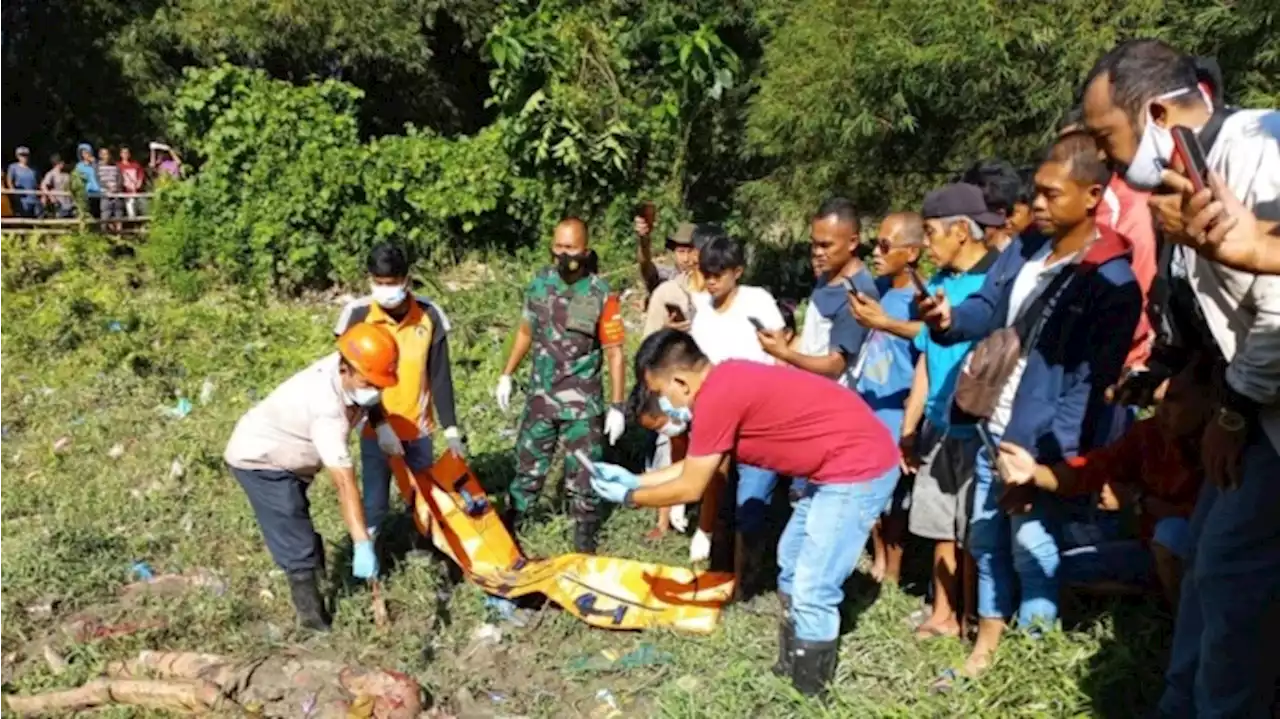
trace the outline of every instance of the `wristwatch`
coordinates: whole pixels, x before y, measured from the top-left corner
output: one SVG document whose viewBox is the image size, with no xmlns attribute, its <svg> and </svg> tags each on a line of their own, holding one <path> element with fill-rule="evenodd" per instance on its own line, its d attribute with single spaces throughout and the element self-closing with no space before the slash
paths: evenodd
<svg viewBox="0 0 1280 719">
<path fill-rule="evenodd" d="M 1217 416 L 1217 423 L 1223 429 L 1229 432 L 1240 432 L 1246 429 L 1248 422 L 1246 418 L 1242 413 L 1224 406 L 1219 409 Z"/>
<path fill-rule="evenodd" d="M 623 496 L 622 505 L 625 507 L 632 509 L 637 509 L 639 507 L 634 500 L 634 496 L 635 489 L 628 489 Z"/>
</svg>

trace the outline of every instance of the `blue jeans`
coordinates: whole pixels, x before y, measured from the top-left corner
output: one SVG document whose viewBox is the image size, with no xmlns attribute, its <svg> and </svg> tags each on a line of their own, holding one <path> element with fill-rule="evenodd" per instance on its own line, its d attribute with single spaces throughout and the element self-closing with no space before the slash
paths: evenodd
<svg viewBox="0 0 1280 719">
<path fill-rule="evenodd" d="M 844 598 L 843 585 L 855 569 L 872 529 L 896 487 L 899 470 L 896 466 L 875 480 L 841 484 L 807 482 L 803 496 L 795 507 L 778 545 L 779 591 L 791 596 L 790 615 L 798 639 L 806 641 L 829 641 L 837 639 L 840 622 L 839 607 Z"/>
<path fill-rule="evenodd" d="M 362 436 L 360 442 L 362 485 L 362 501 L 367 527 L 375 531 L 385 518 L 389 509 L 389 495 L 392 476 L 388 460 L 375 439 Z M 428 468 L 433 464 L 433 449 L 430 435 L 415 440 L 403 442 L 405 452 L 404 459 L 411 472 L 416 472 Z"/>
<path fill-rule="evenodd" d="M 1158 706 L 1162 717 L 1267 717 L 1280 671 L 1277 647 L 1280 642 L 1280 456 L 1261 431 L 1256 430 L 1242 454 L 1242 484 L 1234 490 L 1222 490 L 1206 482 L 1199 497 L 1191 523 L 1192 553 L 1184 579 L 1164 693 Z"/>
<path fill-rule="evenodd" d="M 1188 519 L 1180 517 L 1167 517 L 1156 522 L 1151 544 L 1135 539 L 1109 538 L 1095 544 L 1064 548 L 1061 554 L 1060 580 L 1067 583 L 1088 583 L 1100 581 L 1110 581 L 1128 584 L 1143 585 L 1154 583 L 1157 579 L 1155 561 L 1151 545 L 1160 545 L 1185 561 L 1189 553 L 1190 537 L 1190 524 Z"/>
<path fill-rule="evenodd" d="M 738 480 L 736 494 L 736 522 L 737 531 L 747 533 L 761 531 L 765 528 L 767 513 L 777 479 L 776 473 L 771 470 L 743 464 L 737 464 Z"/>
<path fill-rule="evenodd" d="M 1021 603 L 1017 611 L 1018 623 L 1028 626 L 1037 622 L 1052 624 L 1057 620 L 1059 583 L 1058 572 L 1060 558 L 1054 530 L 1054 498 L 1043 493 L 1038 495 L 1028 514 L 1010 515 L 999 508 L 998 501 L 1003 488 L 987 451 L 984 447 L 978 453 L 976 462 L 974 503 L 966 546 L 975 560 L 978 579 L 978 614 L 980 618 L 1005 618 L 1014 614 L 1014 597 L 1021 588 Z M 999 437 L 992 437 L 998 446 Z"/>
</svg>

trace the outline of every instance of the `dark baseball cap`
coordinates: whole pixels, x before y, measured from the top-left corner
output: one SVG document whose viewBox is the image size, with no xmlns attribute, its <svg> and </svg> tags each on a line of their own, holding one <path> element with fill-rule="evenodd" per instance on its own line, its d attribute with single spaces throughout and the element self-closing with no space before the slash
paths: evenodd
<svg viewBox="0 0 1280 719">
<path fill-rule="evenodd" d="M 667 249 L 674 249 L 677 247 L 694 247 L 693 236 L 696 226 L 694 223 L 686 222 L 682 222 L 678 226 L 675 232 L 667 238 L 666 243 Z"/>
<path fill-rule="evenodd" d="M 964 216 L 969 217 L 982 227 L 999 227 L 1005 224 L 1004 213 L 988 210 L 981 188 L 974 185 L 965 183 L 952 183 L 930 192 L 925 197 L 921 213 L 924 219 L 933 219 L 945 217 Z"/>
</svg>

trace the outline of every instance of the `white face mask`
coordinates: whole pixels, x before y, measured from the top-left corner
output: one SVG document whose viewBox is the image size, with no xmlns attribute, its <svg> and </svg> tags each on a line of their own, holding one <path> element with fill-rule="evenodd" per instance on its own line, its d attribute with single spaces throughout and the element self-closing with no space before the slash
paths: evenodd
<svg viewBox="0 0 1280 719">
<path fill-rule="evenodd" d="M 1161 127 L 1154 122 L 1149 103 L 1145 111 L 1145 123 L 1142 136 L 1134 156 L 1125 173 L 1125 181 L 1135 189 L 1149 191 L 1157 189 L 1162 185 L 1162 173 L 1170 164 L 1174 151 L 1174 143 L 1171 132 L 1168 128 Z M 1188 88 L 1159 95 L 1155 100 L 1169 100 L 1195 91 Z M 1212 104 L 1206 97 L 1206 104 L 1212 108 Z"/>
<path fill-rule="evenodd" d="M 375 302 L 382 307 L 388 309 L 396 307 L 403 303 L 407 295 L 407 290 L 405 286 L 401 285 L 393 286 L 374 284 L 371 288 L 371 295 Z"/>
<path fill-rule="evenodd" d="M 380 395 L 381 391 L 377 388 L 369 387 L 364 387 L 351 390 L 348 394 L 348 398 L 352 404 L 366 408 L 376 406 L 380 400 Z"/>
<path fill-rule="evenodd" d="M 669 421 L 664 426 L 659 429 L 660 434 L 670 437 L 676 437 L 684 434 L 687 430 L 687 424 L 677 421 L 668 417 Z"/>
</svg>

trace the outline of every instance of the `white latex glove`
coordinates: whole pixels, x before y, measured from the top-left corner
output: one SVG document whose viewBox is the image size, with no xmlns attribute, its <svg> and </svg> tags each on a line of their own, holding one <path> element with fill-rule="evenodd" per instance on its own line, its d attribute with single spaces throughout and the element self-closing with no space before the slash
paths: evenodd
<svg viewBox="0 0 1280 719">
<path fill-rule="evenodd" d="M 669 517 L 671 526 L 678 532 L 682 534 L 686 532 L 688 527 L 688 521 L 686 513 L 686 505 L 682 504 L 671 506 Z"/>
<path fill-rule="evenodd" d="M 465 445 L 460 434 L 460 432 L 456 426 L 446 427 L 443 433 L 445 439 L 449 450 L 450 450 L 460 457 L 466 457 Z"/>
<path fill-rule="evenodd" d="M 403 444 L 389 424 L 384 422 L 375 427 L 376 438 L 379 447 L 387 456 L 404 456 L 404 451 Z"/>
<path fill-rule="evenodd" d="M 605 421 L 605 434 L 608 436 L 610 445 L 614 445 L 624 432 L 625 426 L 625 419 L 622 412 L 614 408 L 610 408 L 607 413 Z"/>
<path fill-rule="evenodd" d="M 699 528 L 695 533 L 691 541 L 689 553 L 689 562 L 694 563 L 703 562 L 709 559 L 711 548 L 711 536 Z"/>
<path fill-rule="evenodd" d="M 503 374 L 500 378 L 495 391 L 495 396 L 499 406 L 502 411 L 508 411 L 512 392 L 512 376 Z"/>
</svg>

